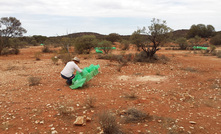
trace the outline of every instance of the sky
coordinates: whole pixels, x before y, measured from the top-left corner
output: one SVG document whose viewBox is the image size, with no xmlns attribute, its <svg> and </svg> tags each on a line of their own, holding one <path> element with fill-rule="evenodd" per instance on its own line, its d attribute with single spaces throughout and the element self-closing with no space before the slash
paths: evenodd
<svg viewBox="0 0 221 134">
<path fill-rule="evenodd" d="M 51 36 L 58 36 L 80 32 L 94 32 L 107 35 L 111 33 L 117 33 L 121 35 L 130 35 L 139 28 L 147 27 L 151 25 L 151 20 L 154 18 L 166 21 L 168 27 L 172 28 L 173 30 L 188 29 L 194 24 L 213 25 L 216 31 L 221 31 L 221 0 L 0 0 L 0 17 L 14 17 L 22 22 L 22 27 L 26 29 L 27 33 L 23 36 L 41 35 L 50 37 Z"/>
</svg>

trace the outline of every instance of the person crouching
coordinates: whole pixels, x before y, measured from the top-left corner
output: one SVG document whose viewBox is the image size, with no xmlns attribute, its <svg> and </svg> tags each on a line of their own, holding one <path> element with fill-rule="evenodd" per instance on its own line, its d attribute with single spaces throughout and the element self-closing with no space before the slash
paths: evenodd
<svg viewBox="0 0 221 134">
<path fill-rule="evenodd" d="M 74 76 L 74 71 L 76 70 L 81 73 L 83 71 L 78 67 L 77 63 L 78 64 L 80 63 L 80 59 L 76 57 L 72 58 L 72 61 L 69 61 L 65 66 L 61 72 L 61 77 L 65 79 L 66 79 L 67 86 L 68 85 L 72 85 L 72 79 L 74 79 L 75 75 Z"/>
</svg>

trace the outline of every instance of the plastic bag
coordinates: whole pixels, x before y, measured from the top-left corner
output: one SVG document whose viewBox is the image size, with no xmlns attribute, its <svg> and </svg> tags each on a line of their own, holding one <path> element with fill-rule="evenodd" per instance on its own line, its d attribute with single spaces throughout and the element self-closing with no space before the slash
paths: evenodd
<svg viewBox="0 0 221 134">
<path fill-rule="evenodd" d="M 72 79 L 72 85 L 69 87 L 72 89 L 76 89 L 83 86 L 84 84 L 90 80 L 96 75 L 100 72 L 97 70 L 101 67 L 98 65 L 100 64 L 96 65 L 91 64 L 89 67 L 85 67 L 82 71 L 82 73 L 79 73 L 77 70 L 77 72 L 74 79 Z"/>
</svg>

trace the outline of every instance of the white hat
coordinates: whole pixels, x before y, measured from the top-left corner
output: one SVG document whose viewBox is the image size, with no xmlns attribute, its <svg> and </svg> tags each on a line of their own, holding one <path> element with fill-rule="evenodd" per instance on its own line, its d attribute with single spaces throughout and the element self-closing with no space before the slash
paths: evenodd
<svg viewBox="0 0 221 134">
<path fill-rule="evenodd" d="M 78 62 L 80 62 L 80 59 L 76 57 L 75 57 L 71 59 Z"/>
</svg>

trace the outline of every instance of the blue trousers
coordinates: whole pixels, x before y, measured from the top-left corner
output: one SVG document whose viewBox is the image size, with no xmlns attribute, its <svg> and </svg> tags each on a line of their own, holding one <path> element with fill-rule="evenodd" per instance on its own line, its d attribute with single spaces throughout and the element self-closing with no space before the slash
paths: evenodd
<svg viewBox="0 0 221 134">
<path fill-rule="evenodd" d="M 61 74 L 61 77 L 65 79 L 66 79 L 66 83 L 69 85 L 73 84 L 72 83 L 72 78 L 73 80 L 75 76 L 74 73 L 71 77 L 67 77 Z"/>
</svg>

